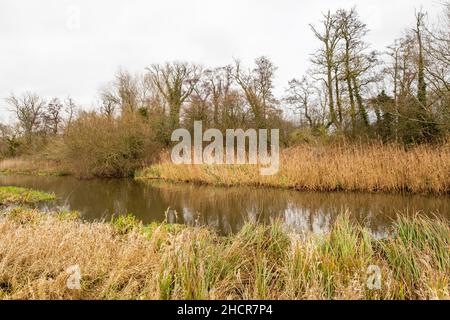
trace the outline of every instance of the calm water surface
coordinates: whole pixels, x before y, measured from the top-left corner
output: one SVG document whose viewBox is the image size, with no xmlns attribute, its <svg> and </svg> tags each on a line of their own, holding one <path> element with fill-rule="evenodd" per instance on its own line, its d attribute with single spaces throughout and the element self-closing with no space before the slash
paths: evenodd
<svg viewBox="0 0 450 320">
<path fill-rule="evenodd" d="M 206 225 L 214 227 L 224 234 L 238 231 L 247 220 L 266 222 L 280 219 L 288 226 L 300 232 L 309 231 L 316 233 L 327 233 L 338 214 L 344 210 L 351 212 L 351 218 L 369 228 L 375 237 L 384 237 L 393 218 L 400 212 L 407 215 L 419 210 L 427 214 L 436 214 L 450 219 L 450 197 L 351 193 L 321 193 L 239 187 L 228 188 L 157 182 L 147 183 L 127 179 L 109 180 L 80 180 L 68 177 L 0 176 L 0 185 L 11 185 L 31 188 L 53 193 L 58 197 L 56 202 L 44 205 L 44 209 L 65 208 L 79 211 L 84 219 L 89 220 L 109 219 L 113 215 L 132 213 L 145 223 L 167 219 L 171 223 L 177 222 L 193 225 Z"/>
</svg>

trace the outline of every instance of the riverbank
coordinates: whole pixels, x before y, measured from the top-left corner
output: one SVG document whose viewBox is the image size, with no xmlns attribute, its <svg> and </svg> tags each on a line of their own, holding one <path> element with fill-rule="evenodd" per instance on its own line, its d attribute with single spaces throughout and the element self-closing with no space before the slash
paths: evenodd
<svg viewBox="0 0 450 320">
<path fill-rule="evenodd" d="M 70 174 L 69 169 L 65 167 L 58 162 L 54 161 L 45 160 L 39 157 L 19 157 L 15 158 L 12 158 L 0 160 L 0 175 L 20 175 L 43 176 L 62 176 Z"/>
<path fill-rule="evenodd" d="M 172 182 L 187 182 L 201 184 L 223 186 L 254 186 L 311 191 L 347 191 L 426 194 L 443 195 L 450 194 L 450 141 L 437 145 L 420 145 L 407 149 L 399 145 L 386 145 L 381 143 L 332 145 L 318 147 L 304 145 L 282 150 L 280 156 L 280 169 L 277 174 L 270 176 L 262 176 L 257 165 L 174 165 L 167 153 L 160 156 L 162 160 L 155 164 L 139 170 L 135 174 L 136 179 L 145 180 L 159 179 Z M 90 175 L 71 170 L 69 165 L 36 157 L 18 158 L 0 160 L 0 175 L 24 175 L 53 176 L 72 175 L 85 177 Z"/>
<path fill-rule="evenodd" d="M 43 202 L 55 200 L 55 195 L 47 193 L 33 190 L 29 189 L 11 186 L 0 186 L 0 206 L 4 205 L 17 204 L 34 204 L 39 202 Z"/>
<path fill-rule="evenodd" d="M 439 145 L 418 145 L 408 150 L 398 145 L 385 145 L 377 143 L 368 145 L 359 145 L 353 144 L 338 146 L 313 147 L 305 145 L 287 149 L 281 152 L 280 159 L 280 170 L 276 175 L 268 176 L 260 176 L 259 167 L 252 165 L 174 165 L 167 154 L 160 163 L 139 171 L 136 177 L 143 180 L 158 179 L 174 182 L 189 182 L 202 184 L 228 186 L 259 186 L 314 191 L 350 191 L 373 192 L 404 192 L 422 194 L 450 194 L 450 142 Z"/>
<path fill-rule="evenodd" d="M 144 225 L 131 216 L 122 217 L 109 222 L 84 222 L 78 219 L 76 213 L 59 212 L 44 214 L 34 209 L 17 208 L 0 213 L 0 298 L 5 299 L 449 299 L 450 263 L 449 249 L 450 235 L 448 221 L 417 216 L 410 218 L 398 218 L 392 228 L 393 237 L 383 240 L 372 239 L 366 230 L 351 223 L 346 212 L 339 216 L 330 233 L 321 237 L 309 235 L 304 238 L 291 233 L 280 224 L 262 225 L 247 223 L 239 233 L 226 237 L 220 237 L 213 230 L 161 223 Z M 73 286 L 78 268 L 80 272 L 80 290 L 67 287 L 68 280 Z M 377 269 L 381 272 L 380 288 L 376 280 Z"/>
</svg>

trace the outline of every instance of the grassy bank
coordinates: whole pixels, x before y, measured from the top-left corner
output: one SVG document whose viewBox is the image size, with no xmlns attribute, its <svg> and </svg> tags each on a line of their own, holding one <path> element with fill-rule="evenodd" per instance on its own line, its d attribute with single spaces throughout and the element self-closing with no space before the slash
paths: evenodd
<svg viewBox="0 0 450 320">
<path fill-rule="evenodd" d="M 17 158 L 12 158 L 0 160 L 0 175 L 32 175 L 37 176 L 61 176 L 69 174 L 69 170 L 59 163 L 55 161 L 47 161 L 39 158 L 33 157 L 21 157 Z"/>
<path fill-rule="evenodd" d="M 364 229 L 351 224 L 346 213 L 339 217 L 330 234 L 325 236 L 300 238 L 288 232 L 278 223 L 266 226 L 247 223 L 238 234 L 220 238 L 213 230 L 164 224 L 143 225 L 130 216 L 117 219 L 109 223 L 90 223 L 79 221 L 74 213 L 55 213 L 46 215 L 31 209 L 17 208 L 0 214 L 0 298 L 7 299 L 230 299 L 425 299 L 433 298 L 449 299 L 450 263 L 449 251 L 450 241 L 449 224 L 444 221 L 417 216 L 413 218 L 399 218 L 393 226 L 393 237 L 385 240 L 372 240 Z M 381 271 L 381 290 L 372 290 L 367 287 L 368 265 L 377 265 Z M 66 269 L 77 264 L 81 272 L 81 289 L 68 289 L 66 285 L 70 275 Z"/>
<path fill-rule="evenodd" d="M 177 182 L 190 182 L 215 185 L 247 185 L 273 187 L 317 191 L 342 191 L 387 192 L 402 192 L 440 194 L 448 194 L 450 190 L 450 142 L 437 146 L 421 145 L 407 150 L 397 145 L 385 145 L 381 144 L 329 146 L 323 147 L 300 146 L 282 151 L 280 157 L 280 171 L 274 176 L 261 176 L 257 166 L 247 165 L 174 165 L 168 156 L 160 163 L 142 170 L 137 177 L 141 179 L 161 179 Z"/>
<path fill-rule="evenodd" d="M 24 188 L 9 186 L 0 186 L 0 205 L 17 204 L 33 204 L 39 202 L 51 201 L 55 199 L 54 195 L 38 191 L 28 189 Z"/>
</svg>

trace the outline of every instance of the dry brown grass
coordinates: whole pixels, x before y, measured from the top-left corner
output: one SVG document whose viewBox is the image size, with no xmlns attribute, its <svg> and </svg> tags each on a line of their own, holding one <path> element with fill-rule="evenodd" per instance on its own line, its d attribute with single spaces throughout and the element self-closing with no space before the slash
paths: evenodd
<svg viewBox="0 0 450 320">
<path fill-rule="evenodd" d="M 257 299 L 445 299 L 449 299 L 450 263 L 449 252 L 450 236 L 448 223 L 438 219 L 415 217 L 411 219 L 399 219 L 393 230 L 397 236 L 386 240 L 374 240 L 369 238 L 366 231 L 351 224 L 345 214 L 336 223 L 330 234 L 322 238 L 301 239 L 286 232 L 279 223 L 268 226 L 248 224 L 236 235 L 222 238 L 209 229 L 157 224 L 143 226 L 130 216 L 108 223 L 85 223 L 66 213 L 45 215 L 33 210 L 20 208 L 0 215 L 0 298 L 7 299 Z M 382 277 L 381 290 L 367 289 L 367 267 L 372 264 L 380 266 Z M 79 265 L 82 276 L 80 290 L 68 289 L 66 285 L 69 275 L 66 271 L 71 265 Z"/>
<path fill-rule="evenodd" d="M 55 161 L 45 160 L 40 157 L 15 157 L 17 158 L 12 158 L 0 160 L 0 174 L 7 175 L 41 175 L 45 176 L 50 175 L 63 175 L 68 174 L 67 168 L 60 163 Z"/>
<path fill-rule="evenodd" d="M 148 179 L 158 178 L 171 181 L 190 182 L 218 185 L 250 185 L 320 191 L 334 191 L 399 192 L 446 194 L 450 193 L 450 142 L 439 145 L 420 145 L 407 150 L 398 145 L 385 145 L 381 144 L 328 146 L 324 147 L 300 146 L 284 150 L 280 156 L 280 170 L 275 176 L 261 176 L 257 167 L 250 165 L 231 166 L 223 165 L 173 165 L 168 156 L 159 164 L 149 167 L 140 173 L 139 178 Z"/>
</svg>

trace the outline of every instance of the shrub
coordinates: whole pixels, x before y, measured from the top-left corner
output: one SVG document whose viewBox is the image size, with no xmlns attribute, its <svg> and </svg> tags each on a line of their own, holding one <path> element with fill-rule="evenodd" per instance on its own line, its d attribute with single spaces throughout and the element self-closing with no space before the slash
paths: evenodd
<svg viewBox="0 0 450 320">
<path fill-rule="evenodd" d="M 135 170 L 144 164 L 151 162 L 152 157 L 157 154 L 158 145 L 155 141 L 152 129 L 148 121 L 139 114 L 125 114 L 118 118 L 104 116 L 94 113 L 83 113 L 65 131 L 62 155 L 64 161 L 68 163 L 71 171 L 79 177 L 89 178 L 94 176 L 103 177 L 122 177 L 132 175 Z"/>
</svg>

